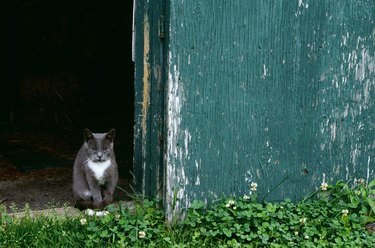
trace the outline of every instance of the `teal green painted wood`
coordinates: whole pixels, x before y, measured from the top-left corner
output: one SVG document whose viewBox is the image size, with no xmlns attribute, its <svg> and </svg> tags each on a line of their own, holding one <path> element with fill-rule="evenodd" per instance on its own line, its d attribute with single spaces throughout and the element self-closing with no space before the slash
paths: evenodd
<svg viewBox="0 0 375 248">
<path fill-rule="evenodd" d="M 355 178 L 374 179 L 375 156 L 375 4 L 374 0 L 342 1 L 296 1 L 200 0 L 195 1 L 169 0 L 168 5 L 166 46 L 167 60 L 166 117 L 165 180 L 165 200 L 168 214 L 189 206 L 193 199 L 216 199 L 226 195 L 240 196 L 249 193 L 249 183 L 257 182 L 260 197 L 269 200 L 278 200 L 288 197 L 296 200 L 315 189 L 323 182 L 331 183 L 339 179 L 348 180 Z"/>
<path fill-rule="evenodd" d="M 136 190 L 146 196 L 161 197 L 162 193 L 163 173 L 163 139 L 164 123 L 163 119 L 164 101 L 164 73 L 163 60 L 164 56 L 163 47 L 163 41 L 159 36 L 159 28 L 158 21 L 163 13 L 164 1 L 160 0 L 146 1 L 148 0 L 135 0 L 135 32 L 134 36 L 135 50 L 134 58 L 135 62 L 135 117 L 134 140 L 134 181 Z"/>
</svg>

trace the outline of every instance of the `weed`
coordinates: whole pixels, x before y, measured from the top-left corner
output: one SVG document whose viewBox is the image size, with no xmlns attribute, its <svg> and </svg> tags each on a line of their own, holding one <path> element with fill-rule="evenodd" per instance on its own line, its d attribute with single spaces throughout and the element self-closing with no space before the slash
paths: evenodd
<svg viewBox="0 0 375 248">
<path fill-rule="evenodd" d="M 204 239 L 207 244 L 219 244 L 223 247 L 235 247 L 240 244 L 246 247 L 328 247 L 370 247 L 375 241 L 375 235 L 367 232 L 363 225 L 375 221 L 374 214 L 375 210 L 374 199 L 369 196 L 374 193 L 375 180 L 367 186 L 364 182 L 350 186 L 346 183 L 340 181 L 332 186 L 325 185 L 299 203 L 293 203 L 289 200 L 277 203 L 266 202 L 261 204 L 256 202 L 251 202 L 251 198 L 245 195 L 242 199 L 228 200 L 209 209 L 205 209 L 204 205 L 197 201 L 193 203 L 184 222 L 185 232 L 189 232 L 192 237 L 191 241 L 197 248 Z"/>
<path fill-rule="evenodd" d="M 173 224 L 166 224 L 164 212 L 160 207 L 162 203 L 139 197 L 134 197 L 134 204 L 125 204 L 113 205 L 107 208 L 109 214 L 102 216 L 91 216 L 79 215 L 74 217 L 53 215 L 31 216 L 28 212 L 22 217 L 15 218 L 8 214 L 4 206 L 0 206 L 0 247 L 171 247 L 176 248 L 195 247 L 371 247 L 375 242 L 375 234 L 368 231 L 364 228 L 365 224 L 374 222 L 375 200 L 370 196 L 375 194 L 375 180 L 368 185 L 363 181 L 358 181 L 351 185 L 347 182 L 340 181 L 333 185 L 324 184 L 316 191 L 304 198 L 301 202 L 295 203 L 288 199 L 281 202 L 258 202 L 256 195 L 257 184 L 251 183 L 251 193 L 240 198 L 229 198 L 213 204 L 208 209 L 203 201 L 194 201 L 186 212 L 184 221 Z"/>
</svg>

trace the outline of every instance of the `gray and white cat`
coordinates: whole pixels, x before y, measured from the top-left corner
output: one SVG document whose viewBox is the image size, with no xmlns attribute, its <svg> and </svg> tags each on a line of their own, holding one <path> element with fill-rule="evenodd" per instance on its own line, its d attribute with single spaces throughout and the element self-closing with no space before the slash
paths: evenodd
<svg viewBox="0 0 375 248">
<path fill-rule="evenodd" d="M 89 129 L 84 129 L 84 142 L 76 157 L 73 170 L 73 190 L 75 201 L 75 206 L 81 210 L 89 208 L 100 209 L 111 203 L 113 199 L 113 195 L 118 179 L 118 172 L 113 145 L 113 141 L 115 134 L 115 130 L 113 129 L 106 133 L 92 133 Z"/>
</svg>

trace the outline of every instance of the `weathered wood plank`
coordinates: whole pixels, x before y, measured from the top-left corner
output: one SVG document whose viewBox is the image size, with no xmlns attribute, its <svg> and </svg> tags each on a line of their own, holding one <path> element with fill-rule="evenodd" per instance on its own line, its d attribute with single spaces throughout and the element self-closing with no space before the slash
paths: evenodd
<svg viewBox="0 0 375 248">
<path fill-rule="evenodd" d="M 135 114 L 134 147 L 134 180 L 137 191 L 147 196 L 162 197 L 163 169 L 163 149 L 164 145 L 161 139 L 163 135 L 164 127 L 163 119 L 164 117 L 164 80 L 163 76 L 164 74 L 162 65 L 164 57 L 163 47 L 163 43 L 158 34 L 159 30 L 158 21 L 163 12 L 164 5 L 162 0 L 153 1 L 143 0 L 136 0 L 135 7 L 135 43 Z"/>
<path fill-rule="evenodd" d="M 374 179 L 375 101 L 375 2 L 371 0 L 349 1 L 284 1 L 210 0 L 194 1 L 170 0 L 169 4 L 168 59 L 168 73 L 166 109 L 166 186 L 165 198 L 169 214 L 175 209 L 184 209 L 194 198 L 215 199 L 225 195 L 242 195 L 249 192 L 248 183 L 257 182 L 259 194 L 267 199 L 278 200 L 287 197 L 296 199 L 316 188 L 324 181 L 329 183 L 339 179 L 347 180 L 357 177 Z"/>
</svg>

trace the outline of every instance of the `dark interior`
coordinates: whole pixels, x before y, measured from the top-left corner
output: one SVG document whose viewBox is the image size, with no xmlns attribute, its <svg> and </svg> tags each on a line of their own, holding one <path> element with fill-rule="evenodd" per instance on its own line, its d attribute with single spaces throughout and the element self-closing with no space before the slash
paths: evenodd
<svg viewBox="0 0 375 248">
<path fill-rule="evenodd" d="M 68 176 L 75 156 L 83 141 L 82 130 L 88 128 L 94 132 L 106 132 L 112 128 L 116 129 L 115 149 L 119 167 L 120 178 L 130 183 L 132 167 L 133 149 L 134 101 L 134 67 L 131 54 L 132 48 L 132 1 L 115 0 L 107 2 L 96 0 L 13 0 L 2 3 L 1 11 L 2 21 L 1 61 L 0 122 L 0 180 L 7 181 L 40 173 L 53 172 L 53 168 L 66 168 Z M 0 191 L 0 203 L 8 201 L 4 195 L 4 187 Z M 13 172 L 19 176 L 11 176 Z"/>
</svg>

